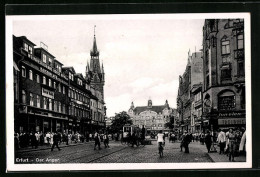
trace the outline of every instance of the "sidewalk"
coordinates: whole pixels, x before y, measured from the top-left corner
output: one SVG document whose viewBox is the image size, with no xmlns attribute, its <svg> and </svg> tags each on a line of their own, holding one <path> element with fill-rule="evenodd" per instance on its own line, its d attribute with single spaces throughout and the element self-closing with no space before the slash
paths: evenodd
<svg viewBox="0 0 260 177">
<path fill-rule="evenodd" d="M 38 148 L 33 148 L 30 146 L 23 148 L 18 149 L 16 152 L 19 153 L 26 152 L 37 151 L 51 149 L 51 145 L 41 145 L 43 146 L 38 146 Z M 66 145 L 66 143 L 59 144 L 59 147 L 62 148 L 73 146 L 82 145 L 87 143 L 91 143 L 95 141 L 90 141 L 88 142 L 83 142 L 85 143 L 80 142 L 76 143 L 73 143 Z"/>
<path fill-rule="evenodd" d="M 229 157 L 225 154 L 219 154 L 219 146 L 215 145 L 213 146 L 216 148 L 217 152 L 212 152 L 208 153 L 205 143 L 204 145 L 202 145 L 198 142 L 191 142 L 192 145 L 200 147 L 201 149 L 202 150 L 209 155 L 209 157 L 213 160 L 211 161 L 218 162 L 230 162 L 229 159 Z M 242 155 L 241 155 L 237 157 L 234 157 L 235 162 L 246 162 L 246 156 Z"/>
</svg>

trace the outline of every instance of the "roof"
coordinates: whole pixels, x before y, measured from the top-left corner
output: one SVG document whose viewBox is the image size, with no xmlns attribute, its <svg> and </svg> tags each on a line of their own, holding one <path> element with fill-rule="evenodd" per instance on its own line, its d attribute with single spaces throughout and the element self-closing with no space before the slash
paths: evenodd
<svg viewBox="0 0 260 177">
<path fill-rule="evenodd" d="M 74 67 L 70 67 L 72 66 L 68 67 L 62 67 L 63 70 L 69 70 L 75 74 L 76 73 Z"/>
<path fill-rule="evenodd" d="M 55 58 L 55 56 L 54 56 L 45 49 L 41 47 L 37 48 L 34 49 L 36 50 L 42 50 L 52 57 Z"/>
<path fill-rule="evenodd" d="M 74 74 L 74 77 L 78 77 L 84 80 L 84 78 L 82 74 L 81 73 L 78 73 Z"/>
<path fill-rule="evenodd" d="M 134 112 L 137 114 L 139 114 L 144 111 L 148 110 L 153 111 L 159 114 L 161 112 L 162 114 L 163 109 L 167 108 L 168 107 L 164 105 L 161 105 L 157 106 L 153 106 L 150 108 L 149 108 L 146 106 L 139 106 L 134 108 Z"/>
<path fill-rule="evenodd" d="M 26 41 L 31 44 L 31 45 L 36 46 L 34 43 L 29 40 L 28 40 L 26 36 L 21 36 L 16 38 L 20 38 Z M 14 36 L 14 35 L 13 34 L 13 36 Z M 16 36 L 15 35 L 15 37 L 16 37 Z"/>
<path fill-rule="evenodd" d="M 56 59 L 53 60 L 61 65 L 63 65 L 63 63 L 62 63 Z"/>
</svg>

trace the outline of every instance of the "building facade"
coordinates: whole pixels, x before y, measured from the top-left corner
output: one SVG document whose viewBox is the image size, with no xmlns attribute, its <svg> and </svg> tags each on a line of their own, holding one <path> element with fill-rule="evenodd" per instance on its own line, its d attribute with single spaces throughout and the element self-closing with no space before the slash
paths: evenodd
<svg viewBox="0 0 260 177">
<path fill-rule="evenodd" d="M 128 112 L 129 115 L 133 121 L 133 124 L 141 128 L 144 126 L 148 131 L 153 131 L 166 130 L 166 128 L 164 126 L 165 123 L 168 122 L 173 113 L 173 109 L 171 108 L 170 107 L 167 100 L 166 101 L 164 105 L 158 105 L 154 106 L 152 103 L 152 99 L 151 101 L 149 98 L 147 106 L 139 106 L 135 107 L 133 102 L 132 101 L 131 106 Z"/>
<path fill-rule="evenodd" d="M 203 75 L 204 79 L 203 88 L 203 117 L 208 120 L 203 121 L 207 124 L 209 129 L 236 127 L 245 126 L 245 89 L 244 44 L 244 19 L 209 19 L 211 20 L 206 20 L 203 29 Z"/>
<path fill-rule="evenodd" d="M 56 131 L 63 132 L 79 132 L 83 134 L 87 131 L 91 131 L 91 123 L 92 117 L 90 109 L 90 99 L 95 96 L 90 92 L 91 80 L 83 77 L 82 74 L 76 73 L 73 67 L 63 67 L 63 64 L 56 59 L 50 52 L 49 54 L 47 47 L 43 45 L 40 47 L 35 47 L 36 45 L 24 36 L 19 37 L 13 36 L 13 51 L 14 73 L 14 118 L 15 132 L 43 132 L 43 133 Z M 100 97 L 96 99 L 103 105 L 99 107 L 104 109 L 104 99 Z M 104 119 L 98 119 L 100 125 L 104 125 Z M 100 111 L 101 117 L 104 117 L 104 111 Z"/>
<path fill-rule="evenodd" d="M 192 93 L 192 88 L 193 88 L 198 84 L 202 84 L 203 80 L 203 66 L 202 53 L 200 52 L 195 52 L 191 54 L 193 55 L 188 54 L 188 60 L 185 71 L 182 76 L 179 76 L 179 85 L 177 99 L 177 111 L 179 116 L 178 126 L 181 131 L 187 130 L 190 131 L 195 131 L 194 121 L 194 117 L 192 113 L 194 99 L 194 95 Z"/>
</svg>

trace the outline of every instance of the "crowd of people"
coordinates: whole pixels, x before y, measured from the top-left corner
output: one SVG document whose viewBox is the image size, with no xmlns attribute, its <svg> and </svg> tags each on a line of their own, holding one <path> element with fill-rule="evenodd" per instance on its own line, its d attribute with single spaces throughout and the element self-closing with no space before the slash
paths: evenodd
<svg viewBox="0 0 260 177">
<path fill-rule="evenodd" d="M 104 142 L 105 149 L 109 147 L 109 138 L 107 133 L 100 132 L 99 134 L 96 130 L 96 132 L 90 133 L 86 132 L 85 136 L 77 132 L 75 133 L 70 133 L 62 132 L 64 133 L 58 132 L 50 132 L 44 133 L 40 132 L 36 132 L 26 133 L 28 132 L 16 133 L 14 135 L 14 140 L 15 148 L 16 150 L 30 147 L 33 148 L 37 149 L 39 145 L 40 146 L 47 146 L 51 147 L 51 150 L 53 150 L 55 146 L 60 150 L 61 150 L 59 146 L 59 145 L 64 144 L 68 145 L 73 143 L 95 141 L 95 148 L 98 144 L 100 150 L 100 142 Z"/>
</svg>

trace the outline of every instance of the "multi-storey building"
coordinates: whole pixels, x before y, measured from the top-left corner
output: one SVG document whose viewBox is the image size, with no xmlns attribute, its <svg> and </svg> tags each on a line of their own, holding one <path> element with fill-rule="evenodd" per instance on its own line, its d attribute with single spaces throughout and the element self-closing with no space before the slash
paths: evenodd
<svg viewBox="0 0 260 177">
<path fill-rule="evenodd" d="M 227 127 L 245 126 L 245 88 L 244 45 L 244 19 L 206 19 L 203 29 L 203 75 L 204 79 L 203 88 L 203 116 L 207 119 L 208 129 L 216 129 L 220 127 Z"/>
<path fill-rule="evenodd" d="M 156 106 L 152 105 L 152 101 L 150 98 L 148 101 L 148 105 L 146 106 L 139 106 L 135 107 L 133 102 L 132 101 L 131 106 L 128 112 L 129 115 L 133 121 L 133 124 L 141 128 L 144 126 L 148 131 L 155 131 L 162 130 L 166 130 L 164 126 L 165 123 L 168 122 L 173 113 L 173 109 L 171 108 L 170 107 L 167 100 L 166 101 L 164 105 L 160 105 Z"/>
<path fill-rule="evenodd" d="M 73 67 L 65 67 L 50 53 L 49 53 L 46 45 L 38 48 L 35 47 L 36 45 L 24 36 L 19 37 L 13 36 L 13 50 L 14 72 L 14 110 L 15 132 L 22 132 L 41 131 L 45 133 L 48 131 L 63 131 L 75 133 L 75 132 L 86 133 L 86 131 L 92 131 L 92 118 L 90 104 L 90 98 L 91 100 L 94 96 L 100 104 L 96 104 L 97 110 L 99 105 L 99 115 L 100 119 L 97 120 L 99 125 L 104 126 L 104 118 L 105 114 L 104 99 L 102 96 L 97 97 L 93 95 L 90 88 L 92 79 L 84 78 L 82 74 L 76 73 Z M 95 92 L 100 92 L 98 88 L 94 88 Z M 104 72 L 102 76 L 104 78 Z M 100 126 L 96 128 L 101 128 Z"/>
<path fill-rule="evenodd" d="M 179 76 L 179 86 L 177 98 L 177 110 L 179 117 L 179 127 L 182 131 L 184 130 L 188 130 L 193 131 L 195 130 L 194 125 L 194 118 L 192 114 L 192 105 L 194 98 L 193 94 L 191 94 L 192 88 L 197 84 L 201 84 L 203 80 L 202 73 L 202 69 L 203 65 L 202 58 L 201 59 L 202 53 L 200 52 L 194 52 L 196 53 L 192 53 L 192 55 L 188 54 L 188 60 L 185 71 L 182 76 Z"/>
<path fill-rule="evenodd" d="M 195 84 L 191 89 L 191 93 L 193 97 L 193 99 L 191 109 L 191 131 L 192 133 L 196 132 L 198 133 L 203 131 L 203 127 L 202 110 L 202 85 L 201 83 L 199 84 Z"/>
</svg>

